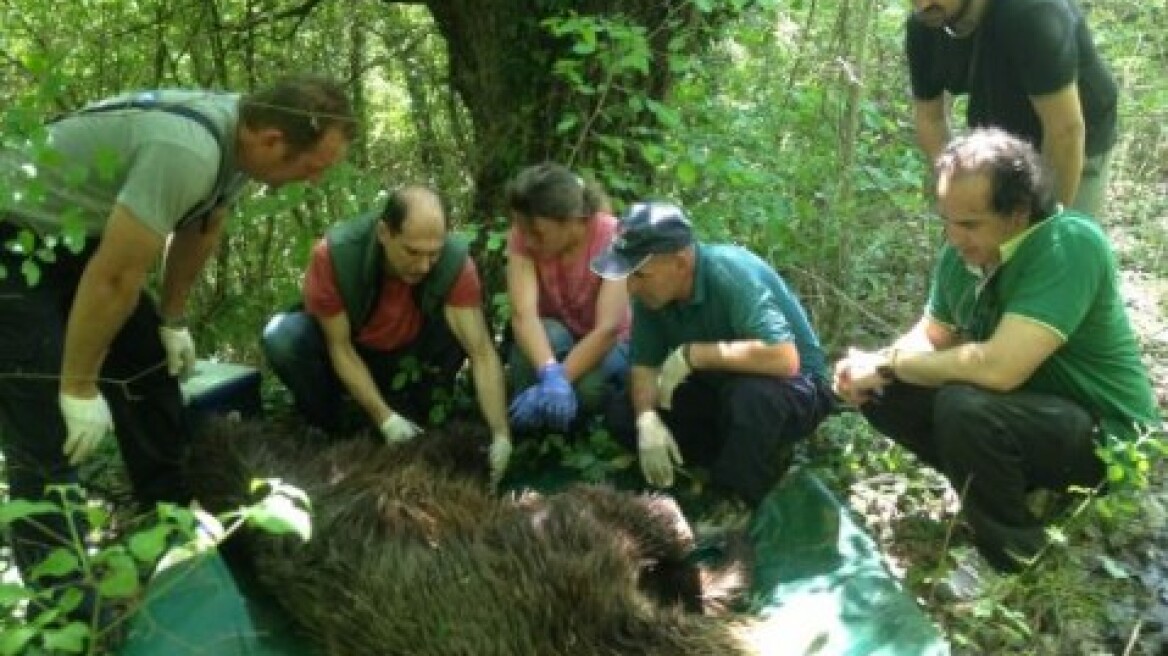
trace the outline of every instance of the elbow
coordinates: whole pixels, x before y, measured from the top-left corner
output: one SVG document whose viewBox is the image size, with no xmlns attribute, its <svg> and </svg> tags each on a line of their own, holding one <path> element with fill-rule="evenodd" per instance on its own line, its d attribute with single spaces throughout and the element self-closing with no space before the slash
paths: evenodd
<svg viewBox="0 0 1168 656">
<path fill-rule="evenodd" d="M 620 340 L 622 332 L 620 324 L 606 324 L 599 324 L 593 328 L 593 333 L 598 335 L 606 349 L 610 348 Z"/>
</svg>

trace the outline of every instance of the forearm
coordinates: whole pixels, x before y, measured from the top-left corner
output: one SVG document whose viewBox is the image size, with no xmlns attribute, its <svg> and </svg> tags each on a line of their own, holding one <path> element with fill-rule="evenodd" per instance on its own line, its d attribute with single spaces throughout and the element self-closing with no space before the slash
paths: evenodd
<svg viewBox="0 0 1168 656">
<path fill-rule="evenodd" d="M 169 240 L 164 261 L 161 287 L 160 312 L 165 319 L 173 319 L 183 316 L 186 304 L 190 291 L 209 258 L 218 244 L 222 229 L 222 213 L 216 212 L 218 218 L 209 219 L 205 230 L 193 226 L 173 234 Z"/>
<path fill-rule="evenodd" d="M 470 355 L 471 374 L 482 415 L 493 435 L 509 434 L 505 398 L 505 385 L 501 363 L 496 352 L 489 348 Z"/>
<path fill-rule="evenodd" d="M 620 333 L 619 328 L 598 326 L 586 335 L 573 347 L 563 362 L 567 378 L 573 382 L 584 376 L 600 364 L 609 352 L 617 343 Z"/>
<path fill-rule="evenodd" d="M 90 397 L 97 394 L 97 382 L 102 361 L 115 336 L 122 327 L 137 303 L 144 283 L 144 275 L 126 274 L 103 275 L 95 270 L 92 262 L 82 275 L 69 315 L 66 331 L 61 378 L 61 391 L 77 396 Z"/>
<path fill-rule="evenodd" d="M 1045 139 L 1043 145 L 1043 154 L 1053 172 L 1057 197 L 1064 206 L 1070 207 L 1076 196 L 1084 163 L 1084 132 L 1070 128 L 1059 133 L 1054 134 Z"/>
<path fill-rule="evenodd" d="M 769 345 L 759 340 L 738 340 L 718 342 L 695 342 L 689 344 L 689 361 L 694 370 L 712 370 L 751 374 L 771 375 L 785 377 L 797 375 L 800 369 L 800 363 L 797 350 L 792 343 Z"/>
<path fill-rule="evenodd" d="M 656 409 L 658 390 L 656 380 L 658 371 L 654 368 L 642 366 L 633 366 L 630 373 L 631 402 L 634 410 L 634 416 L 638 416 L 644 412 Z"/>
<path fill-rule="evenodd" d="M 915 110 L 915 130 L 918 145 L 930 166 L 952 137 L 948 117 L 947 96 L 933 103 L 917 103 Z"/>
<path fill-rule="evenodd" d="M 550 361 L 554 360 L 554 354 L 551 348 L 546 334 L 539 318 L 533 315 L 515 317 L 512 328 L 515 340 L 521 351 L 533 367 L 537 369 Z"/>
<path fill-rule="evenodd" d="M 382 396 L 368 368 L 351 345 L 330 346 L 329 353 L 334 371 L 344 387 L 375 424 L 379 425 L 389 418 L 393 412 Z"/>
<path fill-rule="evenodd" d="M 1004 391 L 1004 385 L 996 374 L 1001 368 L 994 362 L 984 344 L 979 342 L 971 342 L 945 350 L 932 352 L 912 352 L 896 351 L 889 354 L 889 363 L 897 380 L 926 387 L 936 387 L 953 382 L 965 382 L 989 389 Z"/>
</svg>

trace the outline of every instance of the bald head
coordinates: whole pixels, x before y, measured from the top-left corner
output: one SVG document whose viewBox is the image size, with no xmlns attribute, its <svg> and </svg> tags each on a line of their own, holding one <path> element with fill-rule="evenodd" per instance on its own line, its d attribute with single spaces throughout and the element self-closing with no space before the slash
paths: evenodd
<svg viewBox="0 0 1168 656">
<path fill-rule="evenodd" d="M 418 230 L 427 233 L 437 232 L 444 234 L 446 229 L 445 213 L 439 196 L 431 189 L 421 185 L 407 185 L 393 191 L 387 201 L 381 219 L 392 234 L 397 235 L 407 231 L 411 232 Z"/>
<path fill-rule="evenodd" d="M 382 245 L 385 257 L 387 275 L 401 279 L 410 284 L 417 284 L 427 274 L 440 255 L 446 236 L 446 220 L 441 201 L 433 190 L 419 185 L 410 185 L 395 190 L 390 196 L 377 227 L 377 239 Z"/>
</svg>

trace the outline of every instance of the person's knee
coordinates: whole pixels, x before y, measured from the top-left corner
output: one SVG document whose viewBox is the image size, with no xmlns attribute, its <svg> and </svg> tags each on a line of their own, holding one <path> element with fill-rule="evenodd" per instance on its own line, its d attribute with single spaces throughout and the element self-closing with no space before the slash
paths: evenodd
<svg viewBox="0 0 1168 656">
<path fill-rule="evenodd" d="M 266 323 L 261 335 L 261 349 L 269 364 L 278 369 L 282 366 L 294 360 L 299 350 L 299 345 L 302 331 L 298 325 L 299 321 L 297 315 L 282 313 L 274 316 Z"/>
<path fill-rule="evenodd" d="M 998 401 L 995 394 L 971 385 L 959 384 L 949 384 L 941 388 L 937 394 L 933 420 L 937 449 L 942 460 L 946 462 L 961 462 L 970 467 L 974 467 L 985 453 L 997 453 L 1010 448 L 1009 437 L 1006 432 L 999 430 L 993 414 L 994 406 Z"/>
</svg>

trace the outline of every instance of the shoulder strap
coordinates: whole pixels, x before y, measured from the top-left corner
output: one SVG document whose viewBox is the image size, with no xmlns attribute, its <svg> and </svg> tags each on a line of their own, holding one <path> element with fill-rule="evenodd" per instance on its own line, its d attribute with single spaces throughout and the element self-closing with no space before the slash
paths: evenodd
<svg viewBox="0 0 1168 656">
<path fill-rule="evenodd" d="M 55 117 L 48 122 L 53 123 L 75 116 L 131 109 L 160 111 L 184 117 L 199 124 L 207 130 L 215 140 L 220 150 L 220 160 L 214 186 L 208 197 L 196 205 L 181 218 L 175 228 L 183 226 L 192 220 L 199 219 L 206 223 L 211 211 L 224 200 L 231 182 L 226 162 L 227 152 L 224 138 L 216 124 L 206 115 L 186 105 L 162 102 L 158 91 L 144 91 L 131 98 L 94 105 Z"/>
<path fill-rule="evenodd" d="M 372 313 L 381 288 L 382 268 L 382 255 L 374 233 L 375 223 L 378 219 L 378 213 L 373 211 L 334 225 L 326 231 L 325 236 L 336 282 L 350 322 L 351 331 L 355 335 L 364 325 Z"/>
</svg>

